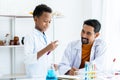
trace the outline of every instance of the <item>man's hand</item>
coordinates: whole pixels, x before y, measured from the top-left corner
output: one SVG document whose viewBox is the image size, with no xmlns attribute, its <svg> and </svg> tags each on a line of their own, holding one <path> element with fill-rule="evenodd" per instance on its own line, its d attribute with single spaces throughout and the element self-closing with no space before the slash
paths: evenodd
<svg viewBox="0 0 120 80">
<path fill-rule="evenodd" d="M 56 72 L 58 69 L 58 64 L 54 64 L 54 68 Z"/>
<path fill-rule="evenodd" d="M 74 72 L 80 70 L 77 68 L 72 67 L 66 74 L 69 75 L 74 75 Z"/>
</svg>

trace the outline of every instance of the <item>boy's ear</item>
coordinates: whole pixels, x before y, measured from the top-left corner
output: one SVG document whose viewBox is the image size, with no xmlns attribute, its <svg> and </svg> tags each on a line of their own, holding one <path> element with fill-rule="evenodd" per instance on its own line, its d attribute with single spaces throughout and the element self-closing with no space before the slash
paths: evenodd
<svg viewBox="0 0 120 80">
<path fill-rule="evenodd" d="M 94 34 L 96 34 L 95 38 L 96 38 L 101 34 L 98 32 L 96 33 Z"/>
</svg>

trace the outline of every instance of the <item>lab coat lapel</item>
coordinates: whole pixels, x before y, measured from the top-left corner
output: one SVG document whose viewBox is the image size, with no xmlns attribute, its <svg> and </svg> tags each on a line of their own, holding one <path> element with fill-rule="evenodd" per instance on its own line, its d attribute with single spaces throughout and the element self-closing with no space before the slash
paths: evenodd
<svg viewBox="0 0 120 80">
<path fill-rule="evenodd" d="M 75 54 L 76 52 L 75 56 L 76 56 L 74 60 L 74 65 L 73 66 L 77 68 L 79 68 L 79 67 L 81 63 L 81 49 L 82 51 L 81 45 L 81 41 L 79 40 L 77 45 L 75 47 L 76 51 Z"/>
<path fill-rule="evenodd" d="M 90 62 L 94 60 L 95 58 L 95 45 L 96 45 L 94 41 L 92 48 L 91 49 L 90 58 Z M 95 39 L 95 41 L 96 41 L 96 40 Z"/>
<path fill-rule="evenodd" d="M 42 35 L 40 35 L 40 40 L 45 46 L 47 44 L 44 39 Z M 46 40 L 47 40 L 47 39 L 46 38 Z"/>
<path fill-rule="evenodd" d="M 38 34 L 40 42 L 44 44 L 42 45 L 48 45 L 46 43 L 47 39 L 47 37 L 45 42 L 43 35 L 44 37 L 44 34 L 36 29 L 34 31 L 37 36 Z"/>
</svg>

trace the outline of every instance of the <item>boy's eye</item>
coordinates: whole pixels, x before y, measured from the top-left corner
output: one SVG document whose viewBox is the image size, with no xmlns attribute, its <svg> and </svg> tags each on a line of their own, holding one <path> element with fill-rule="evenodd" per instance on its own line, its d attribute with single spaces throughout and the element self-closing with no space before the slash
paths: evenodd
<svg viewBox="0 0 120 80">
<path fill-rule="evenodd" d="M 84 29 L 83 31 L 82 29 L 82 33 L 85 33 Z"/>
<path fill-rule="evenodd" d="M 51 21 L 48 22 L 51 23 Z"/>
<path fill-rule="evenodd" d="M 44 21 L 44 22 L 49 23 L 51 23 L 51 21 L 45 20 Z"/>
</svg>

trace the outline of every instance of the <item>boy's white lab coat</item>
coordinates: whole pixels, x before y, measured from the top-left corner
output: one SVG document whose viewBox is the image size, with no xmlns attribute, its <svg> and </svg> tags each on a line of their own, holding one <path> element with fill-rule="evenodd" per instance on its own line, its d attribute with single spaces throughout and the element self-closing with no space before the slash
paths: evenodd
<svg viewBox="0 0 120 80">
<path fill-rule="evenodd" d="M 74 41 L 69 44 L 66 49 L 62 58 L 62 60 L 60 64 L 59 65 L 59 73 L 63 75 L 64 74 L 70 69 L 71 69 L 71 67 L 79 68 L 79 67 L 81 63 L 81 58 L 82 52 L 81 54 L 82 49 L 82 45 L 80 40 L 76 40 L 78 41 Z M 90 58 L 90 62 L 94 62 L 96 65 L 97 70 L 101 71 L 104 70 L 104 58 L 106 50 L 106 46 L 105 42 L 100 39 L 96 39 L 93 44 L 91 51 Z"/>
<path fill-rule="evenodd" d="M 45 54 L 41 57 L 38 59 L 37 58 L 37 53 L 42 49 L 45 47 L 46 47 L 47 44 L 45 42 L 43 37 L 43 33 L 42 33 L 39 31 L 35 29 L 31 34 L 25 37 L 25 58 L 24 63 L 25 61 L 26 72 L 28 77 L 45 77 L 47 73 L 48 60 L 47 62 L 48 55 L 46 54 Z M 35 80 L 37 80 L 36 78 Z M 39 78 L 38 80 L 40 80 Z"/>
</svg>

